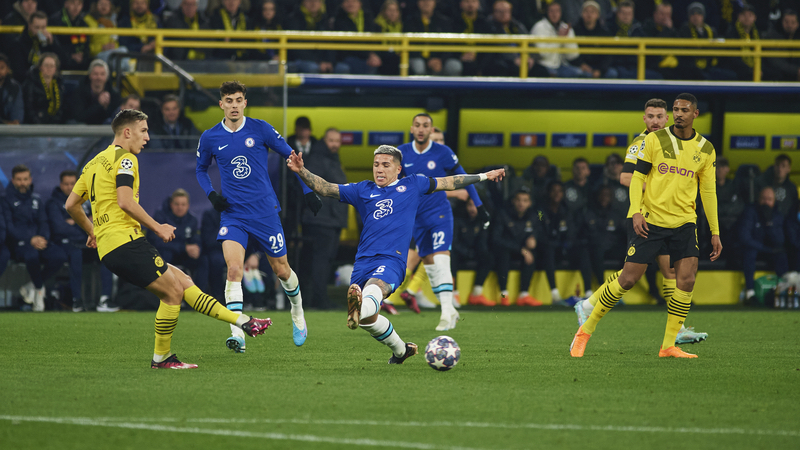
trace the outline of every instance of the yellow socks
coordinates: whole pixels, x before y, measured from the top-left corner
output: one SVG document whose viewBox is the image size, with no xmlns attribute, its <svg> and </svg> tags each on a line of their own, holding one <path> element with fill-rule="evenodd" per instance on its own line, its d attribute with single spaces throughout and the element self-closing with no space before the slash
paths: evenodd
<svg viewBox="0 0 800 450">
<path fill-rule="evenodd" d="M 675 288 L 673 295 L 667 305 L 668 317 L 664 338 L 661 349 L 666 349 L 675 345 L 676 337 L 688 314 L 691 304 L 692 292 L 688 292 Z"/>
<path fill-rule="evenodd" d="M 235 325 L 241 314 L 241 313 L 228 310 L 227 307 L 219 303 L 216 299 L 209 295 L 204 293 L 196 286 L 192 286 L 184 291 L 183 299 L 190 306 L 199 312 L 209 316 Z"/>
<path fill-rule="evenodd" d="M 162 301 L 157 311 L 155 322 L 155 347 L 154 354 L 167 356 L 170 352 L 171 341 L 172 335 L 176 327 L 180 310 L 180 305 L 168 305 Z"/>
<path fill-rule="evenodd" d="M 673 294 L 676 288 L 676 279 L 670 279 L 664 278 L 661 286 L 660 293 L 663 299 L 668 303 L 669 303 L 673 296 Z"/>
<path fill-rule="evenodd" d="M 588 300 L 591 305 L 594 306 L 596 305 L 601 294 L 607 286 L 607 285 L 618 278 L 622 271 L 623 270 L 619 270 L 609 276 L 601 286 L 590 296 Z"/>
<path fill-rule="evenodd" d="M 597 290 L 601 293 L 598 298 L 599 304 L 592 311 L 591 315 L 581 327 L 584 332 L 590 334 L 594 333 L 597 324 L 608 311 L 610 311 L 627 291 L 621 287 L 616 276 L 611 282 L 607 284 L 605 288 Z"/>
<path fill-rule="evenodd" d="M 420 290 L 423 284 L 424 283 L 428 282 L 428 276 L 423 264 L 419 264 L 413 277 L 406 288 L 406 291 L 413 293 L 415 293 Z"/>
</svg>

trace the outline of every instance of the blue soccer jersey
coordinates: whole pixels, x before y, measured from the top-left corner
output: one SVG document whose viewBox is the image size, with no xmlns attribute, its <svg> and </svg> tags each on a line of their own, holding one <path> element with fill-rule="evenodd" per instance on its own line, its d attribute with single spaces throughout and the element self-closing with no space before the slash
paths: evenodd
<svg viewBox="0 0 800 450">
<path fill-rule="evenodd" d="M 223 121 L 203 133 L 198 143 L 196 174 L 198 181 L 208 196 L 214 189 L 207 171 L 212 159 L 216 160 L 220 173 L 222 194 L 230 204 L 230 208 L 223 212 L 223 217 L 242 219 L 262 218 L 275 215 L 280 211 L 280 205 L 269 178 L 267 163 L 268 150 L 271 149 L 287 159 L 292 150 L 282 137 L 269 123 L 258 119 L 243 117 L 241 126 L 235 131 L 230 130 Z M 312 191 L 301 182 L 305 194 Z"/>
<path fill-rule="evenodd" d="M 386 187 L 378 187 L 373 181 L 364 181 L 353 184 L 339 185 L 340 201 L 354 206 L 360 215 L 364 224 L 355 260 L 377 256 L 382 256 L 398 260 L 405 267 L 416 212 L 425 195 L 435 189 L 435 182 L 421 174 L 400 179 Z"/>
</svg>

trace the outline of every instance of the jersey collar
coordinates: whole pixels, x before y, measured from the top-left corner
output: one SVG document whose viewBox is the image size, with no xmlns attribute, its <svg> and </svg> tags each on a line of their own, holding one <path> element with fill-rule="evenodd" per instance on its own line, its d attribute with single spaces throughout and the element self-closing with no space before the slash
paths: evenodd
<svg viewBox="0 0 800 450">
<path fill-rule="evenodd" d="M 232 131 L 229 127 L 226 126 L 224 117 L 221 123 L 223 128 L 230 133 L 234 133 L 239 131 L 243 129 L 245 125 L 247 117 L 243 115 L 242 119 L 242 123 L 241 125 L 236 131 Z"/>
<path fill-rule="evenodd" d="M 426 152 L 431 149 L 433 143 L 432 139 L 429 139 L 429 143 L 427 147 L 421 151 L 419 151 L 417 150 L 415 141 L 412 141 L 412 148 L 416 154 L 422 154 Z"/>
<path fill-rule="evenodd" d="M 687 139 L 683 139 L 677 136 L 673 131 L 673 129 L 674 125 L 670 125 L 672 126 L 667 127 L 668 132 L 676 139 L 680 140 L 685 142 L 695 140 L 697 137 L 697 133 L 695 129 L 692 130 L 692 135 L 691 137 Z"/>
</svg>

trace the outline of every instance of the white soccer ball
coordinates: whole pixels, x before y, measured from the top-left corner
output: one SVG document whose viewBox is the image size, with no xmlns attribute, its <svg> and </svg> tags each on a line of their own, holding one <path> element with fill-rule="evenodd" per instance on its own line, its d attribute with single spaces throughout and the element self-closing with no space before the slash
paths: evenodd
<svg viewBox="0 0 800 450">
<path fill-rule="evenodd" d="M 425 352 L 425 358 L 429 366 L 438 371 L 446 371 L 451 369 L 456 366 L 460 358 L 460 348 L 453 338 L 446 336 L 438 336 L 430 341 L 427 345 Z"/>
</svg>

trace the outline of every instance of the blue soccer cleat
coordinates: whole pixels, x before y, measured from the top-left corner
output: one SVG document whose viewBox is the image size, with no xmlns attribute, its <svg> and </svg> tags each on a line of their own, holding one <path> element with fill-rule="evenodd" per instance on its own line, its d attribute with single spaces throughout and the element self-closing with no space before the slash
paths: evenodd
<svg viewBox="0 0 800 450">
<path fill-rule="evenodd" d="M 245 353 L 245 342 L 244 338 L 237 336 L 232 336 L 226 339 L 226 345 L 227 347 L 232 350 L 236 353 Z"/>
<path fill-rule="evenodd" d="M 307 323 L 303 319 L 304 329 L 300 330 L 292 321 L 293 331 L 293 341 L 296 346 L 302 346 L 305 342 L 307 338 Z"/>
<path fill-rule="evenodd" d="M 575 303 L 574 307 L 578 320 L 579 327 L 583 325 L 588 318 L 589 316 L 584 310 L 582 306 L 583 301 L 582 300 Z"/>
<path fill-rule="evenodd" d="M 676 345 L 683 344 L 690 344 L 697 343 L 703 341 L 707 339 L 708 335 L 707 333 L 698 332 L 694 331 L 694 327 L 687 327 L 679 331 L 676 337 Z"/>
</svg>

